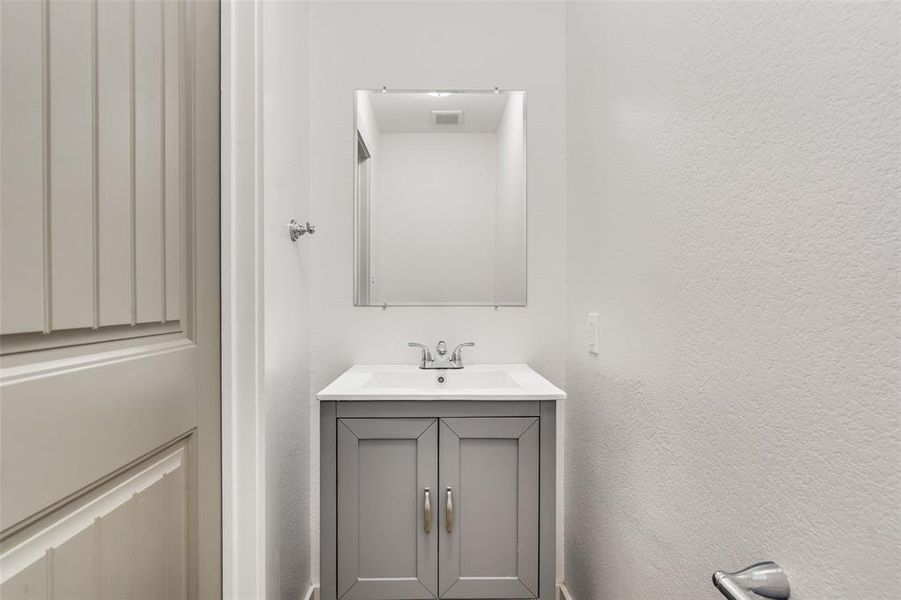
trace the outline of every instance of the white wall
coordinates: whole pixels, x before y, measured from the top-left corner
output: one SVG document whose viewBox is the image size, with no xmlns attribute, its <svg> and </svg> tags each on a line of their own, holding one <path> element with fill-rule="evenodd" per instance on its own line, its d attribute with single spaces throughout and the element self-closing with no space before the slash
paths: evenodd
<svg viewBox="0 0 901 600">
<path fill-rule="evenodd" d="M 373 289 L 373 303 L 488 303 L 494 300 L 495 276 L 495 219 L 497 136 L 493 133 L 390 133 L 381 133 L 378 166 L 380 207 L 374 229 L 378 230 L 380 256 L 376 268 L 377 282 Z"/>
<path fill-rule="evenodd" d="M 524 124 L 525 98 L 522 93 L 510 93 L 497 130 L 497 183 L 495 229 L 495 298 L 498 303 L 517 303 L 526 299 L 525 274 L 527 262 L 526 231 L 526 189 L 524 183 L 526 171 L 526 153 Z"/>
<path fill-rule="evenodd" d="M 793 599 L 897 598 L 901 587 L 898 565 L 901 531 L 899 468 L 899 301 L 901 153 L 898 4 L 696 3 L 572 3 L 567 6 L 569 316 L 567 373 L 566 580 L 575 600 L 719 598 L 709 579 L 714 568 L 737 569 L 766 558 L 779 562 L 790 575 Z M 585 312 L 601 313 L 600 357 L 586 354 Z"/>
<path fill-rule="evenodd" d="M 309 2 L 263 2 L 258 6 L 262 13 L 262 176 L 263 186 L 264 382 L 266 425 L 266 597 L 298 600 L 306 592 L 310 579 L 310 406 L 306 399 L 310 384 L 309 323 L 310 253 L 316 237 L 305 236 L 293 244 L 285 226 L 292 217 L 303 223 L 309 218 Z"/>
<path fill-rule="evenodd" d="M 452 342 L 474 340 L 478 346 L 466 354 L 469 361 L 527 362 L 561 386 L 564 367 L 565 254 L 564 71 L 563 57 L 564 7 L 561 3 L 339 2 L 312 5 L 311 141 L 311 212 L 317 225 L 311 287 L 312 393 L 316 392 L 355 362 L 413 363 L 418 355 L 405 345 L 411 340 L 434 344 L 440 337 Z M 529 237 L 528 307 L 494 310 L 489 307 L 437 308 L 353 308 L 353 89 L 382 87 L 435 89 L 494 88 L 528 90 L 529 111 L 529 222 L 542 224 L 540 232 Z M 314 549 L 314 572 L 318 570 L 318 545 Z M 314 523 L 318 520 L 318 505 L 313 510 Z M 318 485 L 314 482 L 314 500 L 318 498 Z"/>
</svg>

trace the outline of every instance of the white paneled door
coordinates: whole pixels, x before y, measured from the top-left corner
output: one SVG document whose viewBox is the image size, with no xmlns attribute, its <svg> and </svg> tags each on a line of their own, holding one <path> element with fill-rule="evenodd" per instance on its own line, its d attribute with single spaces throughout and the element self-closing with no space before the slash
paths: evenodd
<svg viewBox="0 0 901 600">
<path fill-rule="evenodd" d="M 1 0 L 0 5 L 0 273 L 0 598 L 213 598 L 221 595 L 219 320 L 219 3 L 202 0 Z"/>
</svg>

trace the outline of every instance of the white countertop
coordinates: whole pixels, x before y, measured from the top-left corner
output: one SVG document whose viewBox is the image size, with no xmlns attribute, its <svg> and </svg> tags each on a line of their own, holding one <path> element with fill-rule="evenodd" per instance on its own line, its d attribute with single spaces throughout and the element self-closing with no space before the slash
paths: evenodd
<svg viewBox="0 0 901 600">
<path fill-rule="evenodd" d="M 421 369 L 414 365 L 356 365 L 347 370 L 324 389 L 316 395 L 320 401 L 426 400 L 472 400 L 491 401 L 514 400 L 564 400 L 567 394 L 525 364 L 472 364 L 460 369 Z"/>
</svg>

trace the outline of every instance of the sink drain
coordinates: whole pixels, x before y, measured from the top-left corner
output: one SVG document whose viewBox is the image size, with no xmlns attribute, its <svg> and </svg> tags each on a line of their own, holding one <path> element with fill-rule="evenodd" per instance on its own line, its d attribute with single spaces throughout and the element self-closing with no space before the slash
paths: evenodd
<svg viewBox="0 0 901 600">
<path fill-rule="evenodd" d="M 440 384 L 444 384 L 446 381 L 446 377 L 444 376 L 438 376 L 437 381 Z"/>
</svg>

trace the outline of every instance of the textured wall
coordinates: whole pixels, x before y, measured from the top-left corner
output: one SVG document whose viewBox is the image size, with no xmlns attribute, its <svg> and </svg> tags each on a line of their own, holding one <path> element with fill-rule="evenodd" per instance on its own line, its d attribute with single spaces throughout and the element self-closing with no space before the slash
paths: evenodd
<svg viewBox="0 0 901 600">
<path fill-rule="evenodd" d="M 310 384 L 309 288 L 311 244 L 316 238 L 304 238 L 294 244 L 287 235 L 286 224 L 292 217 L 302 222 L 309 219 L 309 2 L 264 2 L 260 8 L 262 12 L 263 130 L 264 257 L 265 315 L 265 371 L 264 392 L 266 407 L 267 594 L 269 598 L 295 600 L 302 598 L 310 583 L 310 407 L 306 399 Z"/>
<path fill-rule="evenodd" d="M 709 577 L 715 568 L 739 568 L 761 559 L 773 559 L 787 568 L 796 600 L 855 599 L 888 600 L 901 595 L 898 561 L 901 544 L 899 400 L 899 316 L 901 245 L 899 154 L 899 4 L 572 3 L 567 6 L 568 234 L 569 321 L 568 325 L 566 483 L 566 580 L 576 600 L 717 599 Z M 585 312 L 601 313 L 600 357 L 586 354 Z"/>
</svg>

